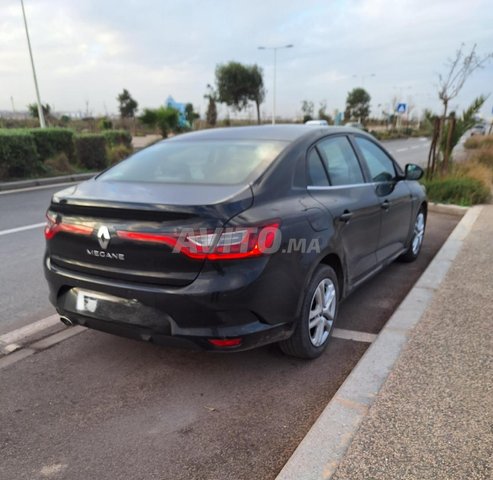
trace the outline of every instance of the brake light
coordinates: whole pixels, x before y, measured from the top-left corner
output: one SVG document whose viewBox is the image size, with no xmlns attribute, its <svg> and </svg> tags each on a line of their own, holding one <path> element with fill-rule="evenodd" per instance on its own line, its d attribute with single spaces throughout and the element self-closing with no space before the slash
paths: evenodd
<svg viewBox="0 0 493 480">
<path fill-rule="evenodd" d="M 240 346 L 242 342 L 242 338 L 231 338 L 229 339 L 208 339 L 208 342 L 214 346 L 219 347 L 231 347 Z"/>
<path fill-rule="evenodd" d="M 240 227 L 228 228 L 215 232 L 211 231 L 187 232 L 180 234 L 172 234 L 166 235 L 140 232 L 116 231 L 118 237 L 136 241 L 165 244 L 171 247 L 174 251 L 195 259 L 223 260 L 240 259 L 258 256 L 267 253 L 271 253 L 275 249 L 279 233 L 279 224 L 277 223 L 261 227 Z"/>
<path fill-rule="evenodd" d="M 93 228 L 88 226 L 73 224 L 58 221 L 56 215 L 51 213 L 47 213 L 46 217 L 47 221 L 44 232 L 45 238 L 48 240 L 52 239 L 57 233 L 62 232 L 66 232 L 81 235 L 91 235 L 93 231 Z"/>
</svg>

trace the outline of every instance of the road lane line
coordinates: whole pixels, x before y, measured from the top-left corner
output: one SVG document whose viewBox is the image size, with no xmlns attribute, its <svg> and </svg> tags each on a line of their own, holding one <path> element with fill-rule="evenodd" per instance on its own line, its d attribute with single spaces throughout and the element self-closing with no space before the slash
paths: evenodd
<svg viewBox="0 0 493 480">
<path fill-rule="evenodd" d="M 396 152 L 401 152 L 406 151 L 410 148 L 406 147 L 404 148 L 396 149 Z"/>
<path fill-rule="evenodd" d="M 341 339 L 350 340 L 367 343 L 373 343 L 376 339 L 378 335 L 365 332 L 335 328 L 332 333 L 332 337 Z"/>
<path fill-rule="evenodd" d="M 52 327 L 59 324 L 60 320 L 59 314 L 55 314 L 38 321 L 2 335 L 0 335 L 0 344 L 4 344 L 7 345 L 12 344 L 19 343 L 23 340 L 37 334 L 42 331 Z"/>
<path fill-rule="evenodd" d="M 6 235 L 20 232 L 37 228 L 39 228 L 46 225 L 45 221 L 41 223 L 33 224 L 25 226 L 19 227 L 14 228 L 0 231 L 0 236 L 2 236 Z"/>
</svg>

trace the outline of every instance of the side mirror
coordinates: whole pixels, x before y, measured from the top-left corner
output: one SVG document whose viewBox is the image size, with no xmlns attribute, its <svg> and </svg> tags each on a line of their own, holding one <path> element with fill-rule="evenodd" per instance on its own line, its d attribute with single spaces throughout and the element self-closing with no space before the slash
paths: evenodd
<svg viewBox="0 0 493 480">
<path fill-rule="evenodd" d="M 424 174 L 424 170 L 419 166 L 415 164 L 410 163 L 405 166 L 405 179 L 407 180 L 411 180 L 416 181 L 422 178 Z"/>
</svg>

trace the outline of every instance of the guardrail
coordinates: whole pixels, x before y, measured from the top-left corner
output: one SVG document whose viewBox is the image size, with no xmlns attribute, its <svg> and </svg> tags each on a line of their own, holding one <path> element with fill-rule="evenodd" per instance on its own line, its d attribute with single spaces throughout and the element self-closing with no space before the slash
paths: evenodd
<svg viewBox="0 0 493 480">
<path fill-rule="evenodd" d="M 40 178 L 7 182 L 0 182 L 0 191 L 7 191 L 39 186 L 44 186 L 55 185 L 63 183 L 73 182 L 77 182 L 89 179 L 95 176 L 99 172 L 94 172 L 92 173 L 87 173 L 66 175 L 54 177 L 44 178 Z"/>
</svg>

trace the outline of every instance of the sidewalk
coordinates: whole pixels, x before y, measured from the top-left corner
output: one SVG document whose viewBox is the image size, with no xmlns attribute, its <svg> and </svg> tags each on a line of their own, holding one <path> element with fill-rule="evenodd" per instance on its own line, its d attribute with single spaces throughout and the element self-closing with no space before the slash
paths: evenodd
<svg viewBox="0 0 493 480">
<path fill-rule="evenodd" d="M 356 434 L 344 458 L 331 478 L 335 480 L 394 480 L 398 479 L 435 480 L 491 479 L 493 474 L 493 204 L 484 207 L 445 278 L 436 292 L 431 303 L 411 335 L 408 343 Z"/>
<path fill-rule="evenodd" d="M 276 480 L 485 480 L 492 479 L 493 438 L 493 205 L 470 208 L 430 264 L 333 397 L 277 476 Z"/>
</svg>

